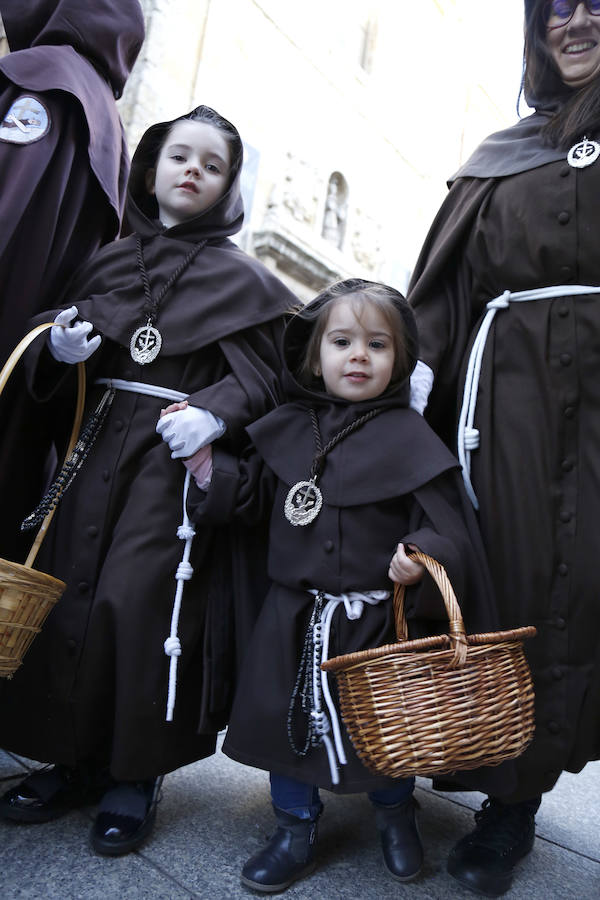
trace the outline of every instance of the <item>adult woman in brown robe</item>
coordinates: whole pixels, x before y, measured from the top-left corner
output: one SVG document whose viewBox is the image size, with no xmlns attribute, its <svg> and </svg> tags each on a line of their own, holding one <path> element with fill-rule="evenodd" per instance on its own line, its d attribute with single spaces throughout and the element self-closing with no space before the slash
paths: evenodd
<svg viewBox="0 0 600 900">
<path fill-rule="evenodd" d="M 241 451 L 244 427 L 277 403 L 280 367 L 278 345 L 283 313 L 298 301 L 260 262 L 248 256 L 229 239 L 243 224 L 241 189 L 242 142 L 236 129 L 208 107 L 199 107 L 186 117 L 152 126 L 143 136 L 132 161 L 126 219 L 135 232 L 102 249 L 75 277 L 62 304 L 76 303 L 82 319 L 92 323 L 104 340 L 88 360 L 88 417 L 109 388 L 97 379 L 111 379 L 116 389 L 109 412 L 76 479 L 62 499 L 39 557 L 39 568 L 67 581 L 67 587 L 12 681 L 3 685 L 1 696 L 0 745 L 31 758 L 57 764 L 46 776 L 37 773 L 0 799 L 0 814 L 19 821 L 47 821 L 102 794 L 104 769 L 120 787 L 105 798 L 92 835 L 93 848 L 106 854 L 129 852 L 148 834 L 153 820 L 152 792 L 157 776 L 214 753 L 217 732 L 226 724 L 238 665 L 237 650 L 243 646 L 266 585 L 260 528 L 250 533 L 236 526 L 197 529 L 189 559 L 194 572 L 185 589 L 179 624 L 181 650 L 173 722 L 166 722 L 170 662 L 162 646 L 168 637 L 183 547 L 181 539 L 183 468 L 156 431 L 160 411 L 172 393 L 189 395 L 190 408 L 209 410 L 227 426 L 221 441 L 233 452 Z M 32 363 L 32 390 L 55 409 L 73 398 L 74 367 L 53 360 L 44 337 L 38 340 Z M 225 170 L 224 194 L 194 214 L 187 211 L 206 195 L 205 179 L 218 167 Z M 198 130 L 224 136 L 196 169 L 191 153 Z M 139 355 L 148 318 L 163 341 L 154 359 Z M 176 168 L 166 193 L 172 208 L 160 201 L 163 161 Z M 55 318 L 55 311 L 43 315 L 44 322 Z"/>
<path fill-rule="evenodd" d="M 466 886 L 495 897 L 509 888 L 515 866 L 534 846 L 534 817 L 543 792 L 550 791 L 563 770 L 575 772 L 600 755 L 600 624 L 596 570 L 600 547 L 597 524 L 600 495 L 599 354 L 600 302 L 594 292 L 600 284 L 600 256 L 597 249 L 600 146 L 590 139 L 600 137 L 600 3 L 528 1 L 526 11 L 524 88 L 527 101 L 537 111 L 513 127 L 487 138 L 456 176 L 421 253 L 409 291 L 419 326 L 423 361 L 434 375 L 425 417 L 454 448 L 460 426 L 459 452 L 475 503 L 493 575 L 503 629 L 535 624 L 539 635 L 527 648 L 536 690 L 536 736 L 517 764 L 518 784 L 510 794 L 490 798 L 476 817 L 478 827 L 452 850 L 448 870 Z M 459 414 L 465 381 L 472 401 Z M 518 293 L 555 286 L 556 290 L 522 296 Z M 477 346 L 482 357 L 478 381 Z"/>
</svg>

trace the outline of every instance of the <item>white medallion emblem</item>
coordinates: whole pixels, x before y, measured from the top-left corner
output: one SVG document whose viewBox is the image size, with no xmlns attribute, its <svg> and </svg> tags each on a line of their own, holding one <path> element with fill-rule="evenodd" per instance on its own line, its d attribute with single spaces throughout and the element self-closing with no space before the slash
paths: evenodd
<svg viewBox="0 0 600 900">
<path fill-rule="evenodd" d="M 284 512 L 287 519 L 293 526 L 303 526 L 312 522 L 318 515 L 322 506 L 322 493 L 316 485 L 314 477 L 309 481 L 301 481 L 292 486 L 287 496 L 284 506 Z"/>
<path fill-rule="evenodd" d="M 153 361 L 158 355 L 162 345 L 162 337 L 157 328 L 153 326 L 149 323 L 137 329 L 133 334 L 130 341 L 130 353 L 133 361 L 141 365 L 147 364 Z"/>
<path fill-rule="evenodd" d="M 0 125 L 0 141 L 18 144 L 24 144 L 36 142 L 45 136 L 48 132 L 51 124 L 49 112 L 43 103 L 35 97 L 27 96 L 20 96 L 11 106 Z"/>
<path fill-rule="evenodd" d="M 570 166 L 577 168 L 584 168 L 594 163 L 600 154 L 600 143 L 586 139 L 588 138 L 584 136 L 583 140 L 574 145 L 569 151 L 567 157 L 567 161 Z"/>
</svg>

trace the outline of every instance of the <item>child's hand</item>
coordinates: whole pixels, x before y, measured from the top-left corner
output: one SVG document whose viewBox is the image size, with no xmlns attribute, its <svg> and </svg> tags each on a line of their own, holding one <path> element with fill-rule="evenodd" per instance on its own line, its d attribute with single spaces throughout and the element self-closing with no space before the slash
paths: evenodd
<svg viewBox="0 0 600 900">
<path fill-rule="evenodd" d="M 177 402 L 170 404 L 166 409 L 161 409 L 160 414 L 160 418 L 162 418 L 169 413 L 185 409 L 188 405 L 188 400 Z"/>
<path fill-rule="evenodd" d="M 408 557 L 403 544 L 399 543 L 390 564 L 388 575 L 391 580 L 397 583 L 405 585 L 411 585 L 419 582 L 422 578 L 425 570 L 422 564 Z M 415 547 L 410 547 L 410 549 L 418 549 Z"/>
</svg>

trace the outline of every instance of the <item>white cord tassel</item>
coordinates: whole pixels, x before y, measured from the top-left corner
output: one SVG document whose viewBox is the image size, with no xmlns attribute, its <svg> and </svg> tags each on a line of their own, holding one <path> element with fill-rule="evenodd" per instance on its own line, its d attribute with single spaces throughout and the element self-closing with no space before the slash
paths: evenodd
<svg viewBox="0 0 600 900">
<path fill-rule="evenodd" d="M 175 577 L 177 584 L 172 614 L 170 636 L 164 641 L 164 650 L 166 655 L 170 657 L 168 697 L 167 704 L 166 721 L 172 721 L 176 696 L 177 672 L 178 658 L 181 654 L 181 646 L 178 634 L 178 626 L 184 583 L 192 578 L 193 569 L 189 561 L 192 543 L 195 536 L 195 531 L 187 515 L 186 503 L 191 473 L 187 470 L 183 490 L 183 523 L 177 530 L 178 538 L 185 541 L 185 545 L 182 559 L 178 566 Z"/>
<path fill-rule="evenodd" d="M 320 665 L 328 659 L 330 631 L 334 613 L 340 603 L 344 603 L 347 618 L 352 621 L 361 617 L 365 603 L 375 605 L 390 596 L 389 591 L 379 590 L 363 592 L 351 592 L 347 594 L 333 595 L 326 592 L 320 592 L 328 602 L 322 612 L 320 620 L 315 626 L 316 637 L 313 660 L 314 707 L 311 713 L 317 731 L 322 737 L 327 754 L 333 785 L 340 783 L 338 765 L 347 765 L 347 760 L 343 745 L 340 725 L 336 707 L 329 688 L 327 672 L 321 670 Z M 321 693 L 329 713 L 329 719 L 321 704 Z M 317 591 L 313 589 L 309 592 L 317 596 Z M 333 730 L 333 742 L 329 734 Z"/>
</svg>

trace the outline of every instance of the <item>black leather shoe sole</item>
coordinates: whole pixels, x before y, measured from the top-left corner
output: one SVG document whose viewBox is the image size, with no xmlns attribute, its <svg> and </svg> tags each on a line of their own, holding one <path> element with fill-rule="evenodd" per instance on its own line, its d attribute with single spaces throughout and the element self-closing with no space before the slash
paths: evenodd
<svg viewBox="0 0 600 900">
<path fill-rule="evenodd" d="M 463 860 L 454 860 L 450 857 L 447 863 L 447 871 L 455 881 L 472 892 L 484 897 L 500 897 L 510 889 L 518 863 L 509 871 L 502 873 L 497 872 L 492 875 L 488 872 L 484 876 L 476 870 L 470 870 L 464 866 Z M 485 879 L 486 884 L 481 883 Z"/>
<path fill-rule="evenodd" d="M 20 784 L 9 790 L 0 798 L 0 817 L 21 824 L 41 824 L 58 819 L 73 810 L 97 802 L 106 789 L 106 784 L 92 788 L 88 785 L 84 788 L 57 782 L 58 786 L 45 800 L 38 796 L 35 787 L 37 773 L 33 773 Z"/>
<path fill-rule="evenodd" d="M 308 865 L 298 872 L 290 879 L 278 884 L 264 884 L 250 879 L 243 875 L 241 877 L 241 883 L 245 886 L 257 891 L 265 893 L 275 893 L 283 891 L 296 881 L 309 875 L 316 869 L 316 860 L 312 860 Z"/>
<path fill-rule="evenodd" d="M 102 834 L 97 833 L 96 822 L 90 832 L 90 843 L 95 852 L 101 855 L 112 856 L 120 856 L 131 852 L 141 845 L 152 832 L 156 817 L 156 803 L 153 802 L 147 816 L 142 820 L 137 828 L 126 836 L 116 839 L 107 838 Z"/>
</svg>

